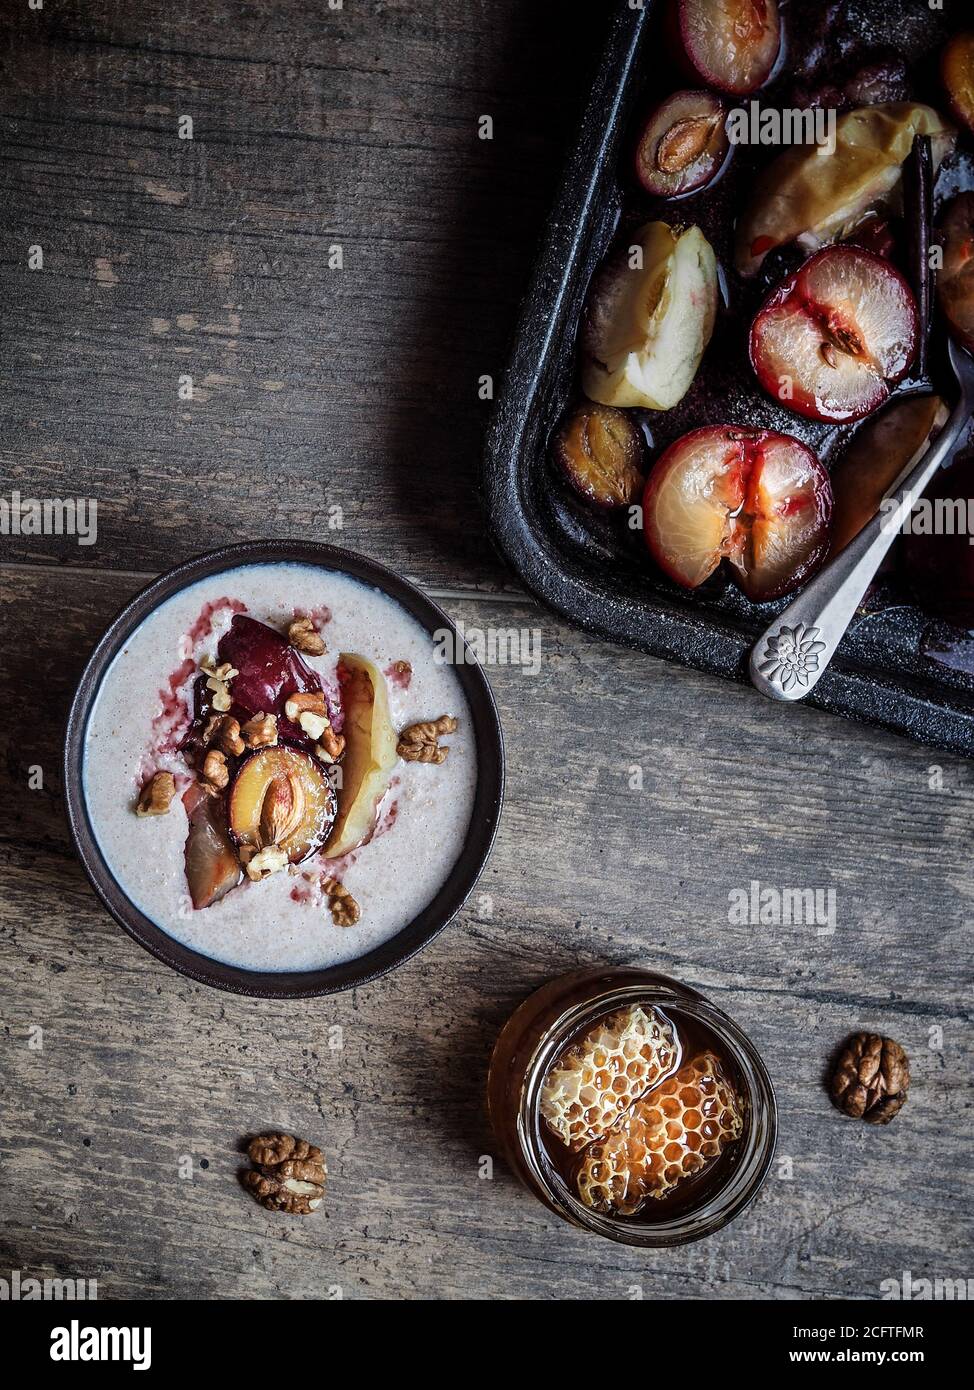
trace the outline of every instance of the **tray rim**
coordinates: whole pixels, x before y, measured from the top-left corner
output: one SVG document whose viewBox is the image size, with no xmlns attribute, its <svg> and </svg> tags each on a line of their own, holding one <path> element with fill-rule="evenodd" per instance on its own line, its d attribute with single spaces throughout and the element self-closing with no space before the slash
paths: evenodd
<svg viewBox="0 0 974 1390">
<path fill-rule="evenodd" d="M 491 541 L 533 596 L 577 627 L 622 646 L 746 685 L 751 638 L 720 616 L 701 609 L 699 613 L 658 593 L 637 615 L 631 603 L 584 577 L 561 570 L 545 537 L 531 527 L 524 506 L 525 456 L 548 349 L 562 332 L 572 303 L 572 275 L 591 246 L 592 230 L 589 208 L 597 192 L 610 186 L 626 131 L 619 115 L 626 109 L 630 74 L 637 61 L 656 0 L 634 9 L 621 0 L 610 19 L 601 57 L 578 128 L 570 145 L 553 205 L 520 307 L 510 353 L 486 431 L 480 481 Z M 974 757 L 974 711 L 948 696 L 934 701 L 891 680 L 887 672 L 874 672 L 841 660 L 841 654 L 802 703 L 966 757 Z M 689 651 L 676 648 L 670 636 L 676 628 L 697 639 Z M 594 146 L 584 136 L 589 125 L 600 130 Z M 511 507 L 512 494 L 520 499 L 520 507 Z"/>
</svg>

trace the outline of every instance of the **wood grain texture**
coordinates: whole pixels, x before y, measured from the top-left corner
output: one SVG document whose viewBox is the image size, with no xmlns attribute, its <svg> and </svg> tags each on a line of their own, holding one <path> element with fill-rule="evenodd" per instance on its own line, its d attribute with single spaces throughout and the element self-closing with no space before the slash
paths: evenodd
<svg viewBox="0 0 974 1390">
<path fill-rule="evenodd" d="M 594 641 L 518 596 L 485 543 L 473 489 L 483 416 L 475 379 L 497 367 L 584 74 L 591 13 L 501 0 L 293 5 L 93 1 L 5 15 L 4 338 L 0 494 L 93 496 L 100 502 L 98 545 L 78 548 L 70 537 L 0 538 L 4 654 L 0 675 L 0 867 L 0 1270 L 97 1277 L 102 1296 L 316 1298 L 337 1284 L 346 1297 L 451 1298 L 651 1297 L 877 1297 L 881 1279 L 970 1273 L 972 778 L 970 764 Z M 158 569 L 228 538 L 320 535 L 336 502 L 346 518 L 337 540 L 416 576 L 465 624 L 539 629 L 541 673 L 491 667 L 509 747 L 509 793 L 497 849 L 467 910 L 426 952 L 389 978 L 343 997 L 285 1005 L 217 994 L 170 973 L 131 942 L 98 906 L 70 850 L 59 800 L 60 729 L 74 683 L 94 642 L 118 607 Z M 514 1004 L 556 971 L 593 961 L 650 963 L 699 987 L 747 1028 L 768 1062 L 778 1091 L 783 1158 L 758 1200 L 730 1229 L 683 1251 L 647 1256 L 582 1235 L 548 1215 L 498 1163 L 491 1181 L 478 1175 L 493 1147 L 482 1099 L 492 1040 Z M 890 1128 L 876 1131 L 836 1115 L 820 1083 L 831 1049 L 859 1027 L 896 1036 L 914 1063 L 910 1101 Z M 332 1171 L 324 1210 L 295 1221 L 262 1212 L 235 1184 L 241 1137 L 272 1124 L 322 1143 Z M 727 894 L 750 883 L 836 889 L 837 931 L 731 925 Z M 191 404 L 175 398 L 182 371 L 207 384 Z M 495 115 L 495 142 L 476 141 L 476 116 Z M 26 270 L 26 246 L 45 245 L 45 271 Z M 193 113 L 195 141 L 178 142 L 174 122 Z M 333 242 L 347 251 L 342 273 L 324 268 Z"/>
</svg>

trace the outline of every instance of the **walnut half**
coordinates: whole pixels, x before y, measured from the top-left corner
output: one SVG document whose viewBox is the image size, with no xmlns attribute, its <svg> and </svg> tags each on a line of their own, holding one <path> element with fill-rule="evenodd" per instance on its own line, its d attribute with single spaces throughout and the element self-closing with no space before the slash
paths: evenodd
<svg viewBox="0 0 974 1390">
<path fill-rule="evenodd" d="M 241 731 L 242 737 L 246 747 L 252 749 L 277 745 L 278 739 L 277 716 L 260 711 L 244 724 Z"/>
<path fill-rule="evenodd" d="M 902 1047 L 892 1039 L 873 1034 L 857 1033 L 849 1038 L 838 1059 L 830 1083 L 830 1096 L 834 1105 L 848 1115 L 875 1124 L 889 1124 L 905 1103 L 910 1082 L 909 1060 Z"/>
<path fill-rule="evenodd" d="M 349 927 L 358 922 L 361 916 L 361 908 L 350 892 L 340 881 L 333 877 L 326 877 L 321 880 L 322 891 L 328 896 L 330 909 L 334 923 L 340 927 Z"/>
<path fill-rule="evenodd" d="M 136 814 L 140 817 L 155 816 L 167 813 L 176 793 L 174 775 L 168 772 L 159 771 L 142 787 L 136 807 Z"/>
<path fill-rule="evenodd" d="M 289 626 L 288 631 L 288 641 L 301 652 L 311 655 L 322 655 L 326 650 L 326 644 L 315 628 L 310 618 L 296 618 Z"/>
<path fill-rule="evenodd" d="M 454 717 L 444 715 L 435 720 L 415 723 L 401 731 L 397 745 L 397 754 L 406 761 L 440 764 L 444 761 L 449 751 L 448 747 L 440 747 L 439 736 L 456 732 L 459 723 Z"/>
<path fill-rule="evenodd" d="M 241 1173 L 241 1181 L 247 1190 L 265 1209 L 292 1214 L 309 1214 L 319 1206 L 323 1197 L 327 1171 L 325 1159 L 319 1148 L 294 1136 L 278 1133 L 258 1135 L 249 1142 L 247 1153 L 254 1167 Z"/>
</svg>

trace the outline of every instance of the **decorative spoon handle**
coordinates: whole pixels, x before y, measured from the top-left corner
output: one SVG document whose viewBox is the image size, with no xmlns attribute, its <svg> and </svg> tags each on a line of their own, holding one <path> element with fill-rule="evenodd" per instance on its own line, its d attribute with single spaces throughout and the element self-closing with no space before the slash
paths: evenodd
<svg viewBox="0 0 974 1390">
<path fill-rule="evenodd" d="M 878 568 L 914 504 L 951 451 L 974 411 L 974 362 L 951 342 L 948 353 L 961 389 L 960 398 L 937 439 L 910 472 L 897 480 L 883 507 L 847 546 L 823 569 L 773 621 L 752 648 L 749 669 L 752 682 L 759 691 L 777 700 L 796 701 L 810 694 L 830 662 Z"/>
</svg>

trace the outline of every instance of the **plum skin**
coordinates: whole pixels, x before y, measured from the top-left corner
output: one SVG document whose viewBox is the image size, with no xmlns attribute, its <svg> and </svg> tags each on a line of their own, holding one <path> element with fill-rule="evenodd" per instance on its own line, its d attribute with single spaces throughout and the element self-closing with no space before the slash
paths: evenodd
<svg viewBox="0 0 974 1390">
<path fill-rule="evenodd" d="M 707 160 L 699 159 L 701 166 L 693 180 L 675 192 L 667 191 L 662 185 L 662 181 L 656 174 L 647 175 L 644 148 L 649 131 L 670 105 L 692 97 L 699 98 L 701 108 L 708 103 L 712 109 L 708 112 L 700 111 L 701 119 L 709 115 L 726 119 L 727 111 L 726 105 L 720 97 L 706 90 L 684 88 L 671 94 L 658 102 L 642 122 L 632 155 L 632 172 L 638 186 L 651 196 L 672 201 L 685 198 L 709 186 L 723 171 L 732 154 L 732 147 L 724 132 L 722 149 L 718 138 L 718 152 L 708 155 Z M 672 127 L 663 126 L 663 135 Z"/>
<path fill-rule="evenodd" d="M 652 558 L 665 575 L 682 588 L 692 590 L 700 586 L 690 584 L 669 560 L 661 541 L 657 539 L 651 525 L 656 495 L 672 467 L 679 462 L 680 455 L 687 445 L 703 437 L 731 432 L 746 439 L 753 449 L 772 439 L 786 439 L 803 452 L 812 464 L 819 483 L 814 492 L 807 494 L 816 507 L 821 536 L 816 546 L 778 584 L 765 587 L 748 583 L 750 576 L 721 553 L 710 572 L 701 583 L 706 583 L 720 568 L 723 561 L 728 560 L 731 576 L 739 589 L 753 602 L 766 602 L 783 596 L 801 585 L 822 563 L 829 549 L 830 537 L 829 530 L 833 501 L 828 474 L 812 450 L 801 441 L 776 431 L 744 426 L 722 425 L 700 427 L 681 436 L 667 447 L 651 469 L 643 495 L 643 538 Z"/>
<path fill-rule="evenodd" d="M 250 750 L 238 761 L 229 790 L 227 801 L 227 828 L 230 840 L 238 849 L 250 843 L 247 835 L 234 821 L 233 817 L 235 788 L 249 765 L 263 760 L 267 754 L 282 750 L 291 754 L 309 769 L 320 783 L 325 793 L 325 804 L 322 820 L 313 827 L 308 826 L 307 847 L 300 856 L 288 855 L 292 863 L 302 862 L 315 854 L 324 846 L 333 828 L 337 812 L 337 800 L 334 788 L 326 774 L 306 748 L 292 741 L 283 740 L 270 747 Z M 288 839 L 296 839 L 296 832 L 292 832 Z"/>
<path fill-rule="evenodd" d="M 700 66 L 694 56 L 694 36 L 689 32 L 689 21 L 683 0 L 669 0 L 665 11 L 664 22 L 665 38 L 671 57 L 682 72 L 697 82 L 727 96 L 738 97 L 747 96 L 759 90 L 768 80 L 775 68 L 781 55 L 783 39 L 780 13 L 778 17 L 779 29 L 777 46 L 765 68 L 749 83 L 743 85 L 719 81 L 713 72 Z M 768 0 L 768 4 L 777 8 L 777 0 Z"/>
<path fill-rule="evenodd" d="M 904 276 L 883 256 L 859 246 L 849 247 L 857 255 L 883 267 L 885 273 L 896 278 L 903 291 L 911 312 L 910 347 L 899 370 L 889 377 L 876 377 L 877 387 L 876 400 L 867 400 L 859 410 L 848 412 L 829 412 L 819 407 L 809 392 L 807 401 L 793 396 L 784 402 L 770 386 L 763 365 L 759 348 L 759 328 L 767 314 L 790 299 L 795 292 L 800 280 L 815 263 L 845 248 L 845 243 L 837 243 L 817 251 L 768 295 L 754 316 L 748 336 L 748 352 L 750 364 L 759 383 L 772 399 L 799 414 L 826 423 L 853 423 L 866 417 L 886 403 L 893 389 L 906 375 L 914 360 L 919 332 L 919 314 L 912 290 Z M 815 302 L 807 300 L 799 288 L 802 305 Z"/>
</svg>

